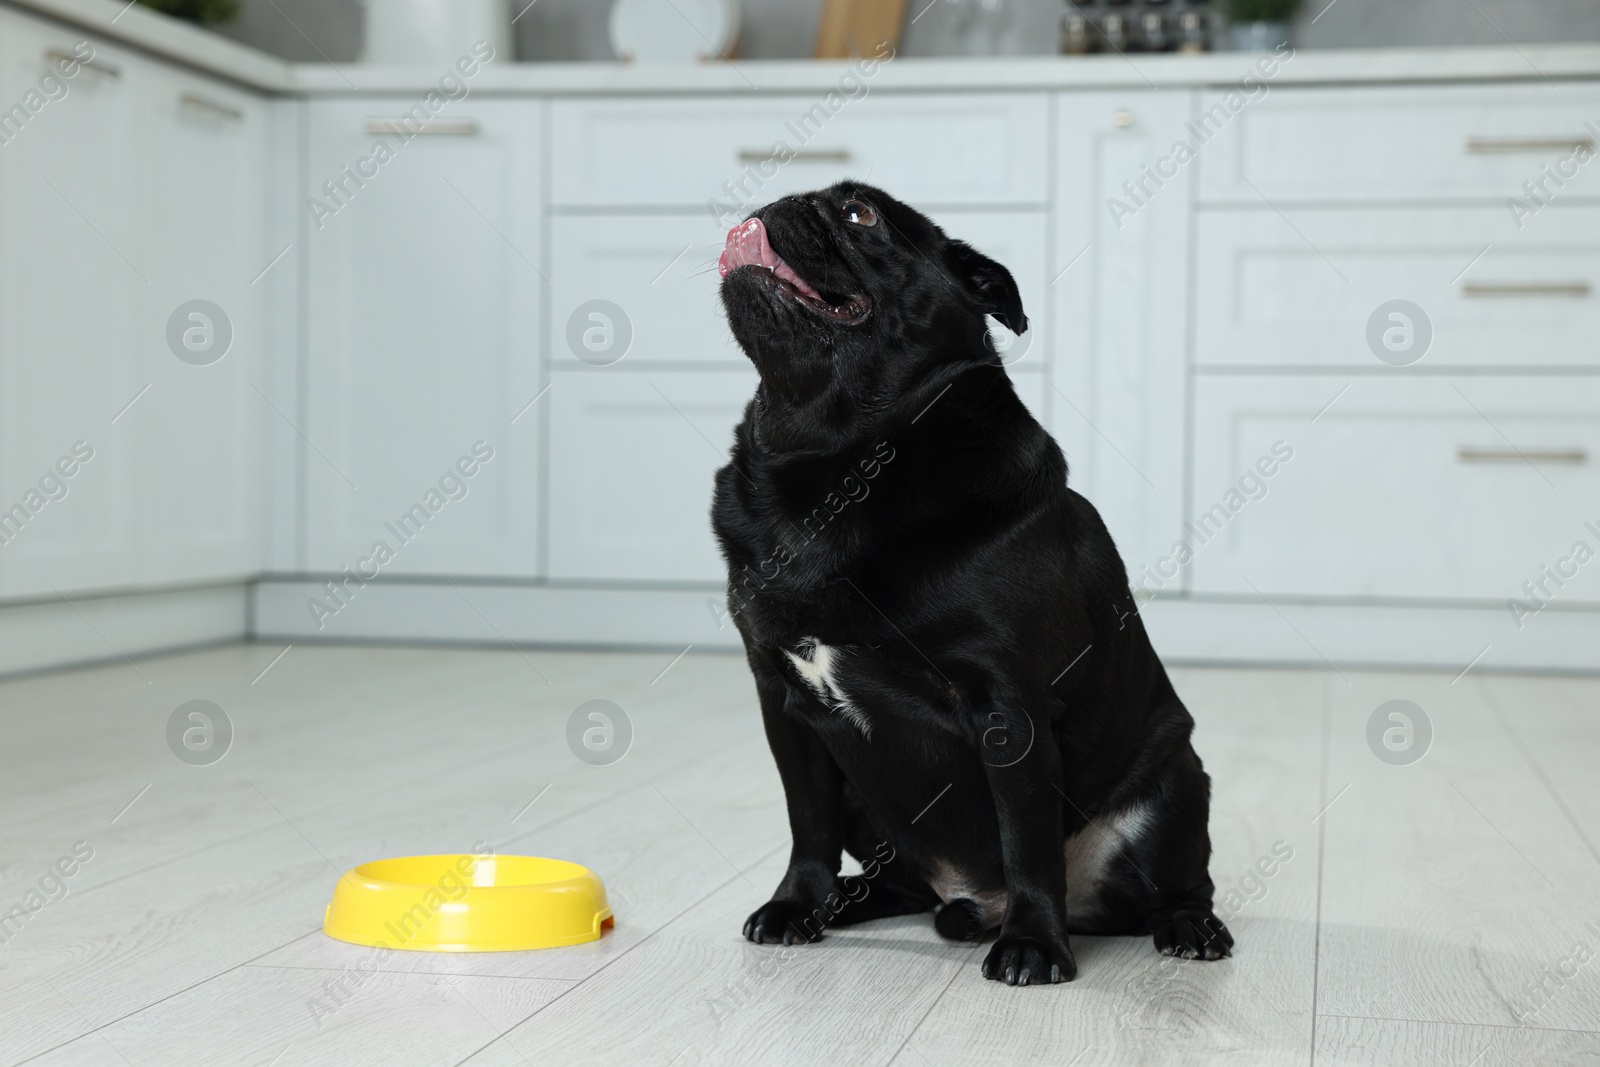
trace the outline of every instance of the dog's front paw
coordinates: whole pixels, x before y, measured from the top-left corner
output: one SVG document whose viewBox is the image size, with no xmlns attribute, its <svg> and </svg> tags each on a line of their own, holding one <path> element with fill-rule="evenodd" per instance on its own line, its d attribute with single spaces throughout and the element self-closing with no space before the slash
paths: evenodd
<svg viewBox="0 0 1600 1067">
<path fill-rule="evenodd" d="M 1150 924 L 1155 948 L 1164 955 L 1207 961 L 1212 961 L 1231 956 L 1234 939 L 1223 923 L 1208 909 L 1180 911 L 1169 916 L 1159 917 Z"/>
<path fill-rule="evenodd" d="M 1077 966 L 1072 951 L 1063 938 L 1058 944 L 1046 939 L 1025 934 L 1002 934 L 983 962 L 982 972 L 985 978 L 1005 982 L 1009 985 L 1045 984 L 1072 980 L 1077 975 Z"/>
<path fill-rule="evenodd" d="M 785 945 L 814 942 L 821 939 L 823 923 L 819 913 L 823 909 L 811 909 L 789 901 L 772 900 L 758 908 L 747 920 L 743 928 L 743 937 L 759 944 L 780 942 Z"/>
</svg>

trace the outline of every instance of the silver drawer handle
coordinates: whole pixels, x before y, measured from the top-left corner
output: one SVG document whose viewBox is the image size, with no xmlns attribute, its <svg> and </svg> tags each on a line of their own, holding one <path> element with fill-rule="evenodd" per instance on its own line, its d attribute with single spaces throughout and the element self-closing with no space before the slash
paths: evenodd
<svg viewBox="0 0 1600 1067">
<path fill-rule="evenodd" d="M 476 135 L 481 131 L 478 122 L 471 120 L 441 120 L 415 121 L 384 119 L 367 119 L 364 125 L 365 133 L 369 135 L 397 134 L 402 135 L 444 135 L 467 136 Z"/>
<path fill-rule="evenodd" d="M 851 161 L 852 155 L 849 150 L 822 150 L 798 151 L 789 153 L 788 162 L 845 164 Z M 758 164 L 774 158 L 778 154 L 773 150 L 747 150 L 739 150 L 738 157 L 740 164 Z"/>
<path fill-rule="evenodd" d="M 1501 138 L 1475 137 L 1465 141 L 1465 151 L 1470 154 L 1498 154 L 1558 152 L 1586 148 L 1593 152 L 1596 146 L 1595 139 L 1584 137 L 1560 138 Z"/>
<path fill-rule="evenodd" d="M 244 115 L 243 111 L 190 92 L 180 94 L 179 101 L 183 106 L 219 115 L 237 121 L 243 121 Z"/>
<path fill-rule="evenodd" d="M 120 78 L 122 73 L 120 67 L 94 59 L 83 59 L 73 53 L 59 49 L 51 49 L 46 51 L 46 58 L 61 64 L 74 64 L 112 78 Z"/>
<path fill-rule="evenodd" d="M 1461 288 L 1462 295 L 1471 298 L 1521 297 L 1565 297 L 1582 298 L 1591 295 L 1591 285 L 1587 282 L 1571 282 L 1567 283 L 1464 283 Z"/>
<path fill-rule="evenodd" d="M 1555 464 L 1582 465 L 1588 462 L 1588 451 L 1580 447 L 1562 449 L 1530 450 L 1468 447 L 1462 446 L 1456 451 L 1459 462 L 1471 464 L 1542 462 Z"/>
</svg>

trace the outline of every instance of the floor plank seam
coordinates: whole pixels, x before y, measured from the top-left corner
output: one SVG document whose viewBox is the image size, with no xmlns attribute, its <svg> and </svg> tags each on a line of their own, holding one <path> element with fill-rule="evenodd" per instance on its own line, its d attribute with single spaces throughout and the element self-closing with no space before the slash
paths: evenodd
<svg viewBox="0 0 1600 1067">
<path fill-rule="evenodd" d="M 362 968 L 364 973 L 420 976 L 425 977 L 467 977 L 500 980 L 555 982 L 574 985 L 585 980 L 581 978 L 564 978 L 527 975 L 483 974 L 473 972 L 406 970 L 397 970 L 385 968 Z M 254 969 L 304 971 L 320 973 L 344 971 L 347 967 L 324 967 L 305 964 L 272 964 L 252 962 L 240 965 Z"/>
<path fill-rule="evenodd" d="M 1489 1028 L 1505 1030 L 1600 1036 L 1600 1031 L 1573 1027 L 1572 1028 L 1484 1022 L 1465 1022 L 1457 1020 L 1433 1020 L 1384 1016 L 1366 1016 L 1326 1012 L 1320 1013 L 1322 1018 L 1361 1021 L 1406 1023 L 1415 1025 L 1472 1028 Z"/>
<path fill-rule="evenodd" d="M 241 832 L 225 838 L 199 846 L 189 851 L 110 878 L 102 882 L 91 884 L 75 891 L 73 895 L 79 897 L 93 893 L 103 888 L 159 869 L 194 857 L 216 848 L 241 841 L 274 829 L 278 823 L 270 823 L 256 829 Z"/>
<path fill-rule="evenodd" d="M 78 803 L 69 803 L 62 806 L 41 811 L 35 810 L 25 815 L 0 817 L 0 836 L 25 830 L 42 819 L 62 816 L 98 808 L 105 808 L 117 802 L 120 797 L 126 795 L 125 790 L 114 794 L 107 794 L 86 799 Z M 25 793 L 26 798 L 31 799 L 31 793 Z"/>
<path fill-rule="evenodd" d="M 1565 799 L 1555 787 L 1524 741 L 1500 703 L 1483 679 L 1475 679 L 1478 689 L 1502 728 L 1522 756 L 1525 762 L 1545 789 L 1597 863 L 1600 864 L 1600 851 L 1577 820 Z"/>
<path fill-rule="evenodd" d="M 915 1025 L 890 1057 L 884 1061 L 885 1067 L 890 1067 L 909 1046 L 911 1041 L 943 999 L 956 980 L 970 964 L 984 943 L 980 942 L 972 947 L 965 953 L 965 957 L 958 962 L 951 976 Z"/>
<path fill-rule="evenodd" d="M 84 887 L 76 892 L 76 896 L 86 895 L 108 886 L 190 859 L 216 848 L 241 841 L 278 827 L 277 821 L 204 844 L 180 854 Z M 608 794 L 581 807 L 534 825 L 502 843 L 507 844 L 522 840 L 530 835 L 550 828 L 571 817 L 582 814 L 649 784 L 648 779 Z M 296 818 L 300 819 L 362 800 L 367 800 L 402 787 L 398 785 L 385 785 L 368 792 L 359 793 L 297 814 Z M 513 746 L 509 749 L 498 750 L 494 756 L 479 758 L 402 783 L 407 786 L 472 766 L 486 759 L 497 758 L 521 746 Z M 740 742 L 735 741 L 676 767 L 673 773 L 689 769 L 717 756 Z M 298 828 L 280 813 L 278 819 L 298 833 Z"/>
<path fill-rule="evenodd" d="M 85 1031 L 16 1063 L 18 1067 L 135 1016 L 156 1006 L 244 967 L 261 966 L 255 962 L 321 931 L 320 927 L 296 936 L 249 959 L 236 964 L 192 984 Z M 571 987 L 468 1056 L 468 1060 L 496 1041 L 578 987 L 602 973 L 614 963 L 627 955 L 688 912 L 747 872 L 755 868 L 785 847 L 780 844 L 764 854 L 747 867 L 716 886 L 591 974 L 581 979 L 550 979 L 571 982 Z M 326 970 L 322 968 L 304 968 L 312 970 Z M 402 973 L 431 973 L 427 972 L 397 972 Z"/>
<path fill-rule="evenodd" d="M 245 831 L 198 846 L 194 849 L 79 889 L 75 895 L 80 896 L 92 893 L 102 888 L 197 856 L 217 847 L 237 842 L 270 830 L 277 826 L 276 821 L 256 829 Z M 302 819 L 335 808 L 376 797 L 388 792 L 470 767 L 486 759 L 495 758 L 537 742 L 531 741 L 496 751 L 495 756 L 481 757 L 412 779 L 400 784 L 388 784 L 299 813 L 295 816 Z M 279 813 L 278 818 L 299 832 L 286 816 Z M 543 823 L 530 828 L 529 833 L 544 827 Z"/>
<path fill-rule="evenodd" d="M 1317 1052 L 1317 1028 L 1320 976 L 1320 958 L 1321 912 L 1325 873 L 1326 823 L 1320 817 L 1326 812 L 1331 764 L 1333 700 L 1330 680 L 1324 682 L 1324 694 L 1321 739 L 1320 766 L 1319 805 L 1323 805 L 1316 820 L 1317 830 L 1317 868 L 1315 902 L 1309 1047 L 1308 1051 L 1310 1067 L 1315 1067 Z"/>
<path fill-rule="evenodd" d="M 29 927 L 0 984 L 13 1027 L 0 1067 L 69 1062 L 168 1062 L 502 1065 L 554 1062 L 858 1062 L 867 1067 L 934 1067 L 981 1050 L 996 1062 L 1152 1063 L 1167 1055 L 1209 1062 L 1345 1063 L 1574 1062 L 1600 1046 L 1600 1021 L 1559 935 L 1600 883 L 1600 823 L 1590 817 L 1600 686 L 1480 677 L 1446 692 L 1443 679 L 1352 677 L 1353 689 L 1328 672 L 1176 672 L 1203 722 L 1224 725 L 1200 750 L 1222 787 L 1212 795 L 1213 862 L 1226 871 L 1277 835 L 1292 839 L 1295 870 L 1305 854 L 1299 812 L 1314 810 L 1312 869 L 1218 884 L 1222 897 L 1252 905 L 1245 942 L 1255 963 L 1225 982 L 1166 981 L 1147 938 L 1088 938 L 1097 978 L 1083 996 L 1017 996 L 981 978 L 980 958 L 993 942 L 951 943 L 913 920 L 844 937 L 834 953 L 803 952 L 779 972 L 735 927 L 780 875 L 789 842 L 778 781 L 754 719 L 742 663 L 718 673 L 686 656 L 641 701 L 647 725 L 620 767 L 597 771 L 573 760 L 553 725 L 564 697 L 637 675 L 639 691 L 676 649 L 658 659 L 547 660 L 564 678 L 534 716 L 526 668 L 421 656 L 391 684 L 391 662 L 330 660 L 319 669 L 339 684 L 310 705 L 297 683 L 260 707 L 278 724 L 225 778 L 166 777 L 159 739 L 146 755 L 159 786 L 106 826 L 146 777 L 102 798 L 92 794 L 146 768 L 116 732 L 87 749 L 51 731 L 49 714 L 2 715 L 45 745 L 40 766 L 16 776 L 12 897 L 23 893 L 32 853 L 77 826 L 106 831 L 101 883 L 75 886 L 61 921 Z M 323 866 L 339 871 L 375 855 L 445 851 L 470 833 L 497 852 L 561 855 L 603 869 L 626 923 L 586 949 L 478 958 L 402 952 L 382 961 L 321 931 Z M 1416 771 L 1391 772 L 1371 734 L 1377 701 L 1434 683 L 1458 715 L 1447 746 Z M 1487 875 L 1471 859 L 1490 828 L 1573 881 L 1559 910 L 1529 906 L 1532 885 L 1507 854 Z M 370 748 L 399 719 L 406 733 L 443 705 L 476 708 L 430 763 L 428 746 L 398 739 L 352 777 L 344 749 Z M 309 1026 L 299 1002 L 335 989 L 327 980 L 372 965 L 371 986 L 339 982 L 333 1029 Z M 119 676 L 63 690 L 118 731 Z M 225 651 L 150 677 L 233 679 L 236 655 Z M 1482 805 L 1505 829 L 1457 811 L 1464 774 L 1483 783 Z M 1327 992 L 1335 1010 L 1321 1008 L 1321 910 L 1331 908 Z M 1523 1000 L 1506 991 L 1530 975 L 1542 984 Z M 219 863 L 235 872 L 224 885 L 208 877 Z M 29 692 L 47 712 L 61 695 Z M 1408 1018 L 1353 1010 L 1404 1007 Z M 501 970 L 460 972 L 477 961 Z"/>
<path fill-rule="evenodd" d="M 173 998 L 232 972 L 242 967 L 254 965 L 256 961 L 283 949 L 309 935 L 302 934 L 242 962 L 229 967 L 197 982 L 150 1002 L 74 1036 L 69 1039 L 16 1063 L 21 1064 L 33 1061 L 58 1049 L 130 1018 Z M 257 829 L 243 832 L 199 847 L 181 855 L 161 861 L 83 889 L 78 895 L 88 894 L 98 889 L 186 860 L 213 849 L 270 831 L 279 825 L 275 822 Z M 549 822 L 536 824 L 524 832 L 506 840 L 504 844 L 512 843 L 578 815 L 583 814 L 595 808 L 650 784 L 650 778 L 604 796 L 587 805 L 553 818 Z M 529 740 L 524 746 L 514 746 L 510 749 L 498 749 L 492 756 L 481 756 L 421 777 L 407 781 L 412 784 L 416 781 L 424 781 L 436 778 L 443 774 L 452 773 L 504 755 L 508 751 L 513 751 L 517 748 L 540 743 L 544 739 Z M 736 740 L 714 749 L 706 751 L 698 757 L 677 766 L 673 773 L 687 770 L 715 757 L 742 742 Z M 357 795 L 356 799 L 369 799 L 401 787 L 396 785 L 385 785 L 370 791 L 363 792 Z M 297 814 L 300 818 L 351 802 L 349 797 L 312 809 L 307 812 Z M 621 958 L 665 927 L 666 923 L 651 932 L 616 958 Z M 585 979 L 569 980 L 574 982 L 574 988 L 605 970 L 613 960 Z M 782 848 L 781 844 L 764 855 L 757 863 L 763 862 L 767 857 Z M 290 829 L 300 832 L 286 817 L 280 814 L 280 820 L 289 824 Z M 708 893 L 705 897 L 700 898 L 688 907 L 696 906 L 712 894 Z M 744 871 L 738 871 L 727 882 L 744 875 Z M 711 893 L 717 892 L 726 882 L 713 889 Z M 667 922 L 676 921 L 680 914 Z M 569 989 L 555 999 L 565 996 Z M 535 1011 L 528 1019 L 539 1013 Z M 318 931 L 308 932 L 313 934 Z"/>
<path fill-rule="evenodd" d="M 547 734 L 495 749 L 491 755 L 478 755 L 407 779 L 400 783 L 389 783 L 336 800 L 296 814 L 296 818 L 308 817 L 361 800 L 370 799 L 399 789 L 412 787 L 418 783 L 430 781 L 471 768 L 487 760 L 500 758 L 523 749 L 560 740 L 563 735 L 561 728 L 552 728 Z M 716 755 L 729 746 L 740 743 L 736 741 L 721 749 L 714 750 L 693 761 L 692 765 Z M 212 846 L 206 845 L 176 858 L 187 858 Z M 144 873 L 164 865 L 159 863 L 132 873 Z M 242 835 L 236 835 L 217 843 L 225 843 L 257 831 L 252 831 Z M 527 832 L 543 828 L 546 824 L 537 824 Z M 114 881 L 131 875 L 125 875 L 101 884 L 110 884 Z M 96 885 L 80 891 L 87 892 L 100 887 Z"/>
<path fill-rule="evenodd" d="M 269 949 L 248 960 L 238 963 L 160 998 L 74 1036 L 52 1047 L 16 1062 L 16 1067 L 32 1061 L 133 1017 L 165 1002 L 240 969 L 309 935 L 317 930 L 298 935 L 284 943 Z"/>
<path fill-rule="evenodd" d="M 617 790 L 580 807 L 553 818 L 547 823 L 537 823 L 525 830 L 505 839 L 499 843 L 502 848 L 523 840 L 534 834 L 547 829 L 575 816 L 581 815 L 652 784 L 653 778 L 647 778 L 641 781 Z M 692 769 L 709 760 L 714 759 L 728 749 L 745 742 L 735 741 L 717 749 L 708 751 L 700 756 L 674 766 L 668 774 L 674 776 Z"/>
<path fill-rule="evenodd" d="M 735 881 L 760 866 L 783 849 L 785 845 L 779 844 L 722 883 L 716 885 L 672 917 L 668 919 L 586 977 L 575 981 L 572 986 L 487 1043 L 472 1051 L 469 1055 L 455 1063 L 452 1067 L 461 1067 L 502 1039 L 507 1039 L 507 1035 L 602 974 L 614 964 L 627 956 L 669 926 L 676 922 Z M 522 1055 L 513 1043 L 512 1048 Z"/>
</svg>

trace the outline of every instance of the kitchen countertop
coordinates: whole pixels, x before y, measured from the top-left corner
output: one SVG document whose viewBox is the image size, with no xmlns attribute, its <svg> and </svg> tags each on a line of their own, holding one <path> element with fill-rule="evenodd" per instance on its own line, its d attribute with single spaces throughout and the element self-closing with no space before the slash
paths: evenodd
<svg viewBox="0 0 1600 1067">
<path fill-rule="evenodd" d="M 300 95 L 417 94 L 432 89 L 447 67 L 394 67 L 357 64 L 294 64 L 121 0 L 0 0 L 0 5 L 31 11 L 267 93 Z M 901 58 L 882 64 L 869 80 L 874 91 L 1178 87 L 1233 84 L 1251 72 L 1252 56 L 1224 52 L 1193 56 L 1000 57 L 992 59 Z M 850 63 L 770 60 L 684 66 L 599 63 L 488 63 L 473 79 L 474 92 L 494 94 L 731 93 L 824 93 L 838 86 Z M 1600 44 L 1461 48 L 1316 50 L 1298 52 L 1271 76 L 1272 85 L 1600 79 Z"/>
<path fill-rule="evenodd" d="M 0 0 L 0 6 L 30 11 L 84 29 L 99 36 L 268 92 L 290 92 L 294 83 L 294 65 L 260 51 L 124 0 Z"/>
</svg>

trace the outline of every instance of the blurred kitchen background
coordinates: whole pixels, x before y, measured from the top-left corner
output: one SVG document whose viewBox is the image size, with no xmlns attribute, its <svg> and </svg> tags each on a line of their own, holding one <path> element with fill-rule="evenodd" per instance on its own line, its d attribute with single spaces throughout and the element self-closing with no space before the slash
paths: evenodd
<svg viewBox="0 0 1600 1067">
<path fill-rule="evenodd" d="M 1600 2 L 1578 0 L 140 0 L 0 1 L 0 1064 L 326 1064 L 939 1063 L 1251 1063 L 1515 1065 L 1600 1062 L 1594 902 L 1600 895 L 1600 121 Z M 1067 455 L 1073 484 L 1105 517 L 1212 778 L 1211 874 L 1241 952 L 1231 963 L 1171 969 L 1146 938 L 1079 939 L 1083 976 L 1054 994 L 985 982 L 973 954 L 913 915 L 856 928 L 797 958 L 738 936 L 790 854 L 790 828 L 708 518 L 712 484 L 758 381 L 723 321 L 716 264 L 728 229 L 766 202 L 847 177 L 878 184 L 1011 269 L 1031 324 L 1020 338 L 995 326 L 996 367 Z M 537 952 L 391 959 L 323 936 L 320 923 L 340 872 L 374 858 L 484 849 L 580 861 L 604 878 L 617 921 L 600 942 Z M 1088 650 L 1062 649 L 1046 675 L 1064 679 Z M 858 575 L 863 616 L 878 607 L 871 571 Z"/>
<path fill-rule="evenodd" d="M 1338 0 L 1311 0 L 1293 15 L 1295 43 L 1306 48 L 1353 48 L 1490 45 L 1600 40 L 1600 6 L 1588 0 Z M 904 35 L 906 56 L 952 55 L 960 50 L 960 23 L 974 18 L 989 19 L 1029 31 L 1003 35 L 1009 49 L 1026 54 L 1047 54 L 1059 50 L 1055 27 L 1074 11 L 1091 20 L 1143 11 L 1170 13 L 1174 7 L 1206 10 L 1223 4 L 1118 4 L 1100 0 L 1074 5 L 1052 0 L 911 0 L 906 18 L 916 18 Z M 295 62 L 350 61 L 360 55 L 365 7 L 359 0 L 244 0 L 237 19 L 217 29 L 236 40 Z M 594 0 L 537 0 L 515 23 L 516 55 L 522 61 L 605 61 L 617 58 L 607 33 L 608 4 Z M 739 56 L 752 59 L 809 58 L 824 0 L 743 0 Z M 513 14 L 527 0 L 512 0 Z M 1217 16 L 1219 31 L 1226 18 Z"/>
<path fill-rule="evenodd" d="M 1011 268 L 1033 326 L 1023 338 L 1003 337 L 1005 374 L 1067 453 L 1074 483 L 1106 516 L 1161 650 L 1173 662 L 1592 670 L 1600 636 L 1600 366 L 1600 170 L 1600 5 L 1576 0 L 1096 0 L 615 0 L 0 0 L 0 674 L 234 640 L 737 649 L 707 515 L 713 474 L 757 382 L 721 318 L 715 264 L 728 227 L 768 200 L 852 176 L 881 185 Z"/>
</svg>

